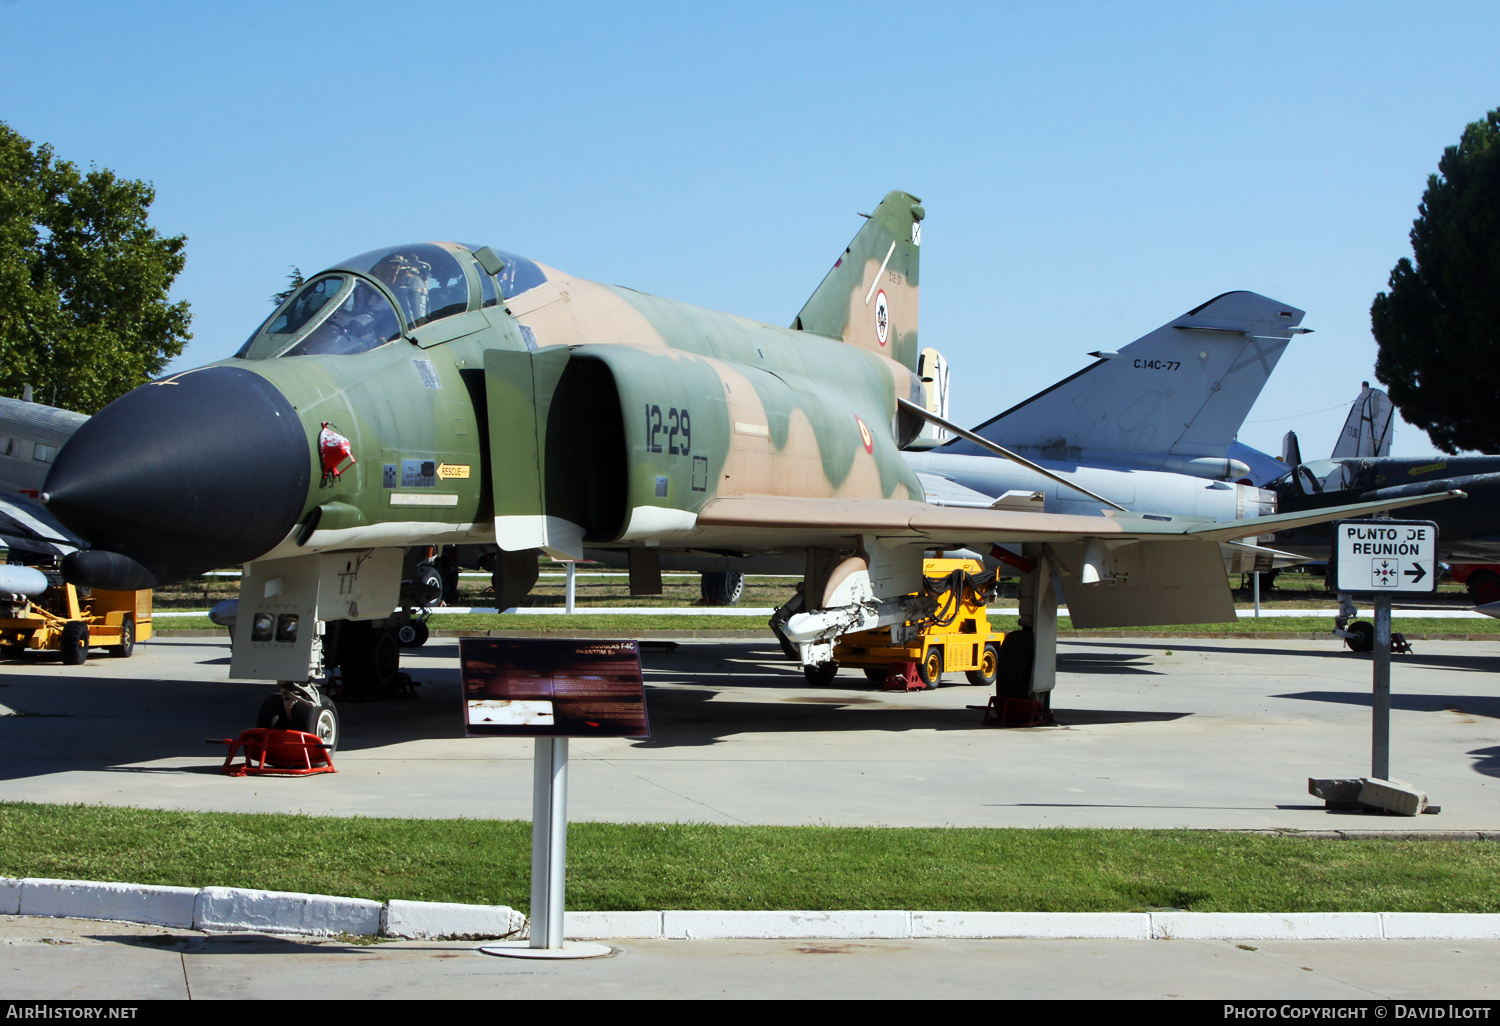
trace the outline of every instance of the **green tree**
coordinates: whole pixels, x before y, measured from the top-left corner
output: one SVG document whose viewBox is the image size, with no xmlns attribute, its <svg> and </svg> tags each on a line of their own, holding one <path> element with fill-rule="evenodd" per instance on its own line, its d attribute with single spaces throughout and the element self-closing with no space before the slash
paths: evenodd
<svg viewBox="0 0 1500 1026">
<path fill-rule="evenodd" d="M 1500 453 L 1500 421 L 1494 399 L 1500 392 L 1500 111 L 1467 126 L 1458 145 L 1447 147 L 1425 192 L 1410 234 L 1415 262 L 1402 257 L 1389 277 L 1389 291 L 1378 294 L 1371 308 L 1372 329 L 1379 347 L 1375 373 L 1406 420 L 1426 430 L 1434 444 L 1449 455 L 1465 449 Z"/>
<path fill-rule="evenodd" d="M 94 167 L 82 174 L 71 162 L 55 159 L 50 145 L 37 146 L 0 122 L 0 394 L 19 397 L 26 383 L 33 385 L 36 400 L 89 414 L 158 374 L 190 337 L 188 303 L 169 303 L 169 289 L 184 263 L 185 236 L 163 237 L 147 223 L 147 211 L 156 195 L 149 183 L 119 178 L 111 171 Z"/>
</svg>

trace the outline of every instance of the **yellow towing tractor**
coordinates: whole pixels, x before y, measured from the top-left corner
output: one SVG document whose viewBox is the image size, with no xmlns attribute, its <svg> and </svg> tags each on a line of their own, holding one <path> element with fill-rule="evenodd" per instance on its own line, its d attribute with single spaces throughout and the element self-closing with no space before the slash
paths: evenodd
<svg viewBox="0 0 1500 1026">
<path fill-rule="evenodd" d="M 16 659 L 28 650 L 57 651 L 65 664 L 78 665 L 85 662 L 89 647 L 105 647 L 115 657 L 130 657 L 136 642 L 151 638 L 152 591 L 79 590 L 63 581 L 56 571 L 20 565 L 0 564 L 0 655 Z"/>
<path fill-rule="evenodd" d="M 870 680 L 884 681 L 891 663 L 915 663 L 922 684 L 929 689 L 938 687 L 945 672 L 964 672 L 970 684 L 994 686 L 1000 669 L 1000 649 L 1006 635 L 990 629 L 987 611 L 988 602 L 993 599 L 997 576 L 972 559 L 930 558 L 924 561 L 924 592 L 938 602 L 937 611 L 926 620 L 909 626 L 903 633 L 912 639 L 907 644 L 895 644 L 889 627 L 844 635 L 835 648 L 834 659 L 838 665 L 862 667 Z M 921 629 L 913 638 L 909 627 Z"/>
</svg>

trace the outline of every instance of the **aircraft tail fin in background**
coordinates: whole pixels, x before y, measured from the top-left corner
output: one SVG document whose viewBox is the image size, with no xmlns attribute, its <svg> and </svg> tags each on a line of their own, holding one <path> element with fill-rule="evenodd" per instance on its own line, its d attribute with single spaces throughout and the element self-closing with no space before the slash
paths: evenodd
<svg viewBox="0 0 1500 1026">
<path fill-rule="evenodd" d="M 879 204 L 796 317 L 791 327 L 876 351 L 916 370 L 919 355 L 918 330 L 919 251 L 924 210 L 916 196 L 893 190 Z"/>
<path fill-rule="evenodd" d="M 1044 458 L 1067 459 L 1084 450 L 1130 453 L 1164 453 L 1187 457 L 1223 457 L 1291 338 L 1309 330 L 1300 327 L 1304 311 L 1251 292 L 1239 291 L 1222 294 L 1115 352 L 1097 352 L 1098 361 L 975 428 L 976 432 L 1005 446 L 1039 451 Z"/>
<path fill-rule="evenodd" d="M 1360 457 L 1383 457 L 1389 455 L 1392 437 L 1393 404 L 1386 393 L 1379 389 L 1371 389 L 1368 382 L 1362 382 L 1362 391 L 1351 407 L 1350 412 L 1331 454 L 1331 458 Z"/>
</svg>

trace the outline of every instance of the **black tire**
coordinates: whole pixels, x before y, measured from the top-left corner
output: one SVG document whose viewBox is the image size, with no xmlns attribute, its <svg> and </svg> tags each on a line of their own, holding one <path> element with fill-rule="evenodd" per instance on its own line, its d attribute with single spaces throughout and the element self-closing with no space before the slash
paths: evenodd
<svg viewBox="0 0 1500 1026">
<path fill-rule="evenodd" d="M 320 696 L 320 703 L 316 705 L 301 701 L 295 702 L 292 709 L 291 729 L 314 735 L 332 750 L 336 750 L 339 739 L 339 718 L 334 704 L 325 696 Z"/>
<path fill-rule="evenodd" d="M 1035 638 L 1031 631 L 1022 629 L 1005 634 L 1001 648 L 996 685 L 998 696 L 1014 698 L 1035 698 L 1035 693 L 1031 688 L 1035 646 Z"/>
<path fill-rule="evenodd" d="M 827 686 L 832 684 L 839 669 L 839 664 L 835 661 L 831 661 L 812 666 L 804 666 L 803 671 L 806 679 L 811 686 Z"/>
<path fill-rule="evenodd" d="M 439 574 L 442 586 L 441 600 L 444 605 L 456 605 L 458 601 L 459 589 L 459 568 L 456 562 L 448 556 L 438 556 L 432 562 L 432 566 Z"/>
<path fill-rule="evenodd" d="M 135 623 L 133 614 L 126 614 L 121 625 L 120 644 L 109 646 L 108 650 L 112 656 L 119 658 L 129 658 L 133 652 L 135 641 Z"/>
<path fill-rule="evenodd" d="M 993 643 L 987 643 L 982 654 L 979 669 L 966 671 L 965 676 L 971 684 L 982 686 L 993 686 L 998 678 L 1000 657 L 999 648 Z"/>
<path fill-rule="evenodd" d="M 867 679 L 875 683 L 884 683 L 888 675 L 888 667 L 864 667 L 863 672 Z"/>
<path fill-rule="evenodd" d="M 26 650 L 25 644 L 5 644 L 0 646 L 0 655 L 8 659 L 17 659 L 22 658 Z"/>
<path fill-rule="evenodd" d="M 1375 629 L 1371 623 L 1360 621 L 1348 624 L 1347 630 L 1353 635 L 1344 640 L 1351 651 L 1358 653 L 1372 652 L 1374 647 Z"/>
<path fill-rule="evenodd" d="M 80 665 L 86 662 L 89 638 L 87 625 L 77 620 L 65 624 L 61 633 L 59 652 L 61 660 L 65 665 Z"/>
<path fill-rule="evenodd" d="M 700 589 L 703 606 L 719 607 L 736 605 L 742 596 L 744 589 L 744 574 L 735 572 L 705 572 L 701 574 Z"/>
<path fill-rule="evenodd" d="M 401 647 L 408 648 L 422 647 L 429 638 L 430 634 L 428 626 L 425 621 L 414 621 L 397 628 L 397 639 Z"/>
<path fill-rule="evenodd" d="M 1466 588 L 1475 605 L 1484 605 L 1500 600 L 1500 577 L 1489 571 L 1480 571 L 1471 575 L 1466 582 Z"/>
<path fill-rule="evenodd" d="M 256 722 L 256 728 L 285 730 L 290 728 L 282 695 L 278 691 L 265 698 L 257 713 Z"/>
<path fill-rule="evenodd" d="M 937 688 L 941 685 L 944 661 L 942 648 L 935 646 L 928 648 L 922 661 L 917 664 L 918 675 L 927 689 L 932 690 Z"/>
<path fill-rule="evenodd" d="M 383 629 L 373 632 L 369 661 L 372 681 L 377 691 L 382 694 L 392 692 L 396 688 L 400 665 L 400 646 L 395 630 Z"/>
</svg>

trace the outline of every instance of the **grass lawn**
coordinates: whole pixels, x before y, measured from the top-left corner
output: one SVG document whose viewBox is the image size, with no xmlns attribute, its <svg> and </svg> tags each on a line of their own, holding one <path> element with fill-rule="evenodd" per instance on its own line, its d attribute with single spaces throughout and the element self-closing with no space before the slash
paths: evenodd
<svg viewBox="0 0 1500 1026">
<path fill-rule="evenodd" d="M 1173 908 L 1195 911 L 1500 911 L 1500 841 L 1336 840 L 1194 831 L 776 827 L 576 823 L 569 827 L 568 908 L 575 910 L 700 909 L 860 909 L 1122 911 Z M 223 885 L 362 897 L 500 904 L 525 910 L 529 903 L 529 821 L 414 820 L 177 812 L 117 808 L 0 803 L 0 874 L 190 886 Z"/>
</svg>

